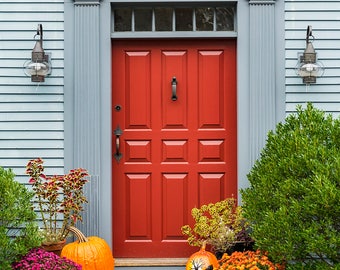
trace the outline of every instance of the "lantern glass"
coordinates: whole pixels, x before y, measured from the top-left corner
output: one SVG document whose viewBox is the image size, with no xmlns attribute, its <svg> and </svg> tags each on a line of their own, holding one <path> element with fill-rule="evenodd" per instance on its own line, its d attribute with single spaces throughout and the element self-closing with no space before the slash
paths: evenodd
<svg viewBox="0 0 340 270">
<path fill-rule="evenodd" d="M 302 63 L 298 70 L 298 75 L 302 77 L 312 77 L 310 76 L 316 77 L 320 75 L 321 68 L 322 67 L 315 63 Z"/>
<path fill-rule="evenodd" d="M 49 74 L 50 74 L 51 69 L 49 64 L 46 62 L 34 62 L 30 61 L 25 67 L 25 73 L 29 76 L 46 76 Z"/>
</svg>

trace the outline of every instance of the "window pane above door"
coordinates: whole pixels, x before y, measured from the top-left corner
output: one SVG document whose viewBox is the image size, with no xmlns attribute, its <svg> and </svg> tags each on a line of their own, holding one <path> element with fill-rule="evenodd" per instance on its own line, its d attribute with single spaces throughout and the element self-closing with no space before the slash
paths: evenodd
<svg viewBox="0 0 340 270">
<path fill-rule="evenodd" d="M 134 10 L 135 24 L 134 22 L 135 30 L 136 31 L 152 31 L 152 9 L 150 8 L 138 8 Z"/>
<path fill-rule="evenodd" d="M 115 31 L 119 32 L 128 31 L 132 31 L 132 19 L 131 21 L 132 15 L 132 9 L 130 8 L 119 8 L 114 10 L 115 26 Z"/>
<path fill-rule="evenodd" d="M 169 6 L 158 2 L 154 6 L 150 6 L 146 3 L 135 3 L 125 7 L 123 2 L 116 6 L 112 4 L 112 26 L 111 37 L 143 37 L 144 34 L 147 37 L 174 37 L 181 36 L 185 37 L 196 36 L 210 36 L 208 37 L 218 36 L 229 37 L 236 36 L 236 28 L 235 24 L 236 16 L 236 2 L 217 3 L 216 6 L 212 3 L 193 3 L 189 5 L 182 3 L 175 6 Z"/>
<path fill-rule="evenodd" d="M 176 30 L 177 31 L 193 31 L 193 10 L 190 8 L 176 8 L 175 11 Z"/>
<path fill-rule="evenodd" d="M 216 23 L 217 31 L 232 31 L 234 28 L 234 18 L 233 20 L 234 14 L 234 9 L 230 7 L 217 7 L 216 10 Z"/>
<path fill-rule="evenodd" d="M 208 8 L 197 8 L 195 9 L 196 21 L 196 30 L 199 31 L 213 31 L 214 27 L 214 11 L 212 8 L 206 7 Z"/>
<path fill-rule="evenodd" d="M 172 31 L 173 27 L 172 21 L 173 15 L 173 8 L 156 8 L 154 9 L 155 17 L 155 30 L 158 31 Z"/>
</svg>

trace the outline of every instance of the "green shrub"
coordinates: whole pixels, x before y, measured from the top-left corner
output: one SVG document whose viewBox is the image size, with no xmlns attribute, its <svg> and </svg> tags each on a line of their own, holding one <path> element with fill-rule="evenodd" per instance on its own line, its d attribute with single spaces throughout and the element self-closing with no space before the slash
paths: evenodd
<svg viewBox="0 0 340 270">
<path fill-rule="evenodd" d="M 340 120 L 314 108 L 312 104 L 307 104 L 306 110 L 299 106 L 296 114 L 289 115 L 284 123 L 279 123 L 274 131 L 269 132 L 266 144 L 259 158 L 248 175 L 251 187 L 241 190 L 243 202 L 244 215 L 251 222 L 253 229 L 252 236 L 260 249 L 268 251 L 274 261 L 299 262 L 307 262 L 311 265 L 321 260 L 331 268 L 340 261 L 340 172 Z"/>
<path fill-rule="evenodd" d="M 287 270 L 328 270 L 330 269 L 330 265 L 328 263 L 324 262 L 318 262 L 314 261 L 313 263 L 293 263 L 287 266 L 286 269 Z M 340 264 L 337 264 L 332 266 L 331 269 L 338 270 L 340 270 Z"/>
<path fill-rule="evenodd" d="M 3 270 L 11 269 L 11 264 L 17 260 L 23 255 L 27 253 L 32 247 L 39 246 L 41 242 L 41 240 L 35 220 L 36 216 L 32 208 L 31 199 L 33 198 L 33 194 L 27 190 L 25 186 L 15 181 L 13 172 L 0 167 L 0 269 Z"/>
</svg>

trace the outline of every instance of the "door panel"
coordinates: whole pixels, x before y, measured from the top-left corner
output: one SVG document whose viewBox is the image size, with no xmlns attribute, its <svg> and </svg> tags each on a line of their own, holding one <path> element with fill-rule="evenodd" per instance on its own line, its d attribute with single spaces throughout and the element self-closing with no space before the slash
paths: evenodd
<svg viewBox="0 0 340 270">
<path fill-rule="evenodd" d="M 115 41 L 112 45 L 112 98 L 113 156 L 118 152 L 122 154 L 121 160 L 112 159 L 113 175 L 113 252 L 115 257 L 186 257 L 198 249 L 189 247 L 181 232 L 181 225 L 192 224 L 191 209 L 207 203 L 218 201 L 231 196 L 237 197 L 236 114 L 236 48 L 234 40 L 169 40 L 165 41 Z M 177 83 L 176 87 L 177 101 L 172 100 L 173 92 L 172 82 L 175 76 Z M 119 128 L 124 132 L 117 137 L 114 133 Z"/>
</svg>

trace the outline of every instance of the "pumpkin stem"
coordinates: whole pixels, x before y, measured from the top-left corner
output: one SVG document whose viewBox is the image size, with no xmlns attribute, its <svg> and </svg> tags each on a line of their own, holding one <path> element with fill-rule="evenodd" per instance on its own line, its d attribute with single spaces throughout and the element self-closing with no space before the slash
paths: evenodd
<svg viewBox="0 0 340 270">
<path fill-rule="evenodd" d="M 67 229 L 71 232 L 75 234 L 79 241 L 79 243 L 88 242 L 88 240 L 85 236 L 80 230 L 73 226 L 68 226 Z"/>
<path fill-rule="evenodd" d="M 201 248 L 201 250 L 205 250 L 206 246 L 206 241 L 203 241 Z"/>
</svg>

